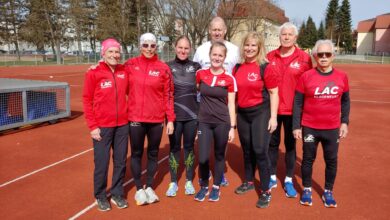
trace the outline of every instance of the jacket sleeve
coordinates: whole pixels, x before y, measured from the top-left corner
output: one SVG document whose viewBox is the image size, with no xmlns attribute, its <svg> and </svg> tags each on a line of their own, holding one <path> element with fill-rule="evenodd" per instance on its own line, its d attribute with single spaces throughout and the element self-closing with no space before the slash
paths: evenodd
<svg viewBox="0 0 390 220">
<path fill-rule="evenodd" d="M 298 91 L 295 92 L 295 93 L 293 109 L 293 130 L 298 129 L 302 128 L 301 127 L 302 110 L 304 99 L 304 94 L 303 94 Z"/>
<path fill-rule="evenodd" d="M 168 122 L 172 122 L 175 121 L 174 104 L 174 97 L 173 99 L 174 87 L 173 78 L 169 67 L 167 66 L 166 65 L 166 70 L 164 86 L 164 100 L 166 104 L 166 115 Z"/>
<path fill-rule="evenodd" d="M 94 96 L 96 84 L 96 80 L 94 75 L 92 71 L 90 69 L 85 75 L 84 85 L 83 92 L 83 104 L 84 114 L 87 124 L 88 127 L 91 131 L 97 128 L 98 128 L 98 124 L 95 118 L 93 110 L 94 100 Z"/>
</svg>

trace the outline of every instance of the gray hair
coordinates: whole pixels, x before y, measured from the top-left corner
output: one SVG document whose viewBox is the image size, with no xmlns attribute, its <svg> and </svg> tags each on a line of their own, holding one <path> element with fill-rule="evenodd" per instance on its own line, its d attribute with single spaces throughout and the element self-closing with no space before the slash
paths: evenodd
<svg viewBox="0 0 390 220">
<path fill-rule="evenodd" d="M 317 54 L 318 48 L 320 45 L 327 44 L 331 47 L 331 51 L 334 55 L 335 53 L 335 49 L 334 45 L 332 41 L 328 39 L 324 39 L 326 40 L 318 40 L 315 44 L 315 45 L 312 50 L 312 54 L 314 55 Z"/>
<path fill-rule="evenodd" d="M 286 22 L 280 26 L 279 31 L 279 35 L 281 35 L 283 29 L 293 29 L 295 37 L 296 36 L 298 36 L 298 30 L 297 26 L 290 22 Z"/>
</svg>

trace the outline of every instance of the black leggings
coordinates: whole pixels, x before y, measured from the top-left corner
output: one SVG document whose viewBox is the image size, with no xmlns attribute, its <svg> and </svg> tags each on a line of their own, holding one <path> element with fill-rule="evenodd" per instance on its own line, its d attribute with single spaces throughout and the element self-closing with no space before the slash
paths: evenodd
<svg viewBox="0 0 390 220">
<path fill-rule="evenodd" d="M 222 176 L 225 166 L 225 151 L 227 144 L 228 140 L 228 136 L 230 128 L 230 123 L 207 123 L 199 122 L 198 133 L 199 157 L 199 170 L 201 181 L 201 186 L 207 187 L 209 183 L 209 161 L 211 145 L 214 139 L 214 155 L 215 159 L 213 184 L 217 186 L 221 185 Z"/>
<path fill-rule="evenodd" d="M 302 179 L 304 187 L 312 187 L 312 172 L 313 164 L 316 158 L 318 143 L 319 145 L 320 141 L 323 148 L 323 154 L 326 166 L 325 171 L 325 190 L 333 190 L 335 180 L 337 171 L 337 159 L 339 143 L 339 129 L 323 130 L 314 129 L 307 127 L 303 127 L 302 131 L 303 139 L 303 157 L 301 170 L 302 172 Z"/>
<path fill-rule="evenodd" d="M 129 122 L 129 130 L 131 150 L 131 169 L 135 184 L 138 190 L 143 188 L 141 180 L 142 158 L 144 149 L 144 145 L 145 135 L 147 138 L 147 174 L 146 187 L 152 187 L 154 176 L 156 172 L 158 163 L 158 157 L 159 147 L 161 140 L 163 128 L 163 123 L 153 123 L 133 122 Z"/>
<path fill-rule="evenodd" d="M 113 166 L 113 171 L 111 191 L 111 195 L 124 196 L 123 184 L 126 168 L 126 162 L 128 147 L 128 125 L 123 126 L 116 127 L 110 128 L 100 128 L 102 140 L 98 141 L 93 139 L 94 159 L 95 168 L 94 169 L 94 196 L 99 199 L 106 198 L 107 177 L 109 165 L 110 157 L 110 150 L 112 146 L 112 153 L 114 168 Z"/>
<path fill-rule="evenodd" d="M 283 123 L 284 129 L 284 143 L 286 150 L 285 158 L 286 170 L 286 176 L 293 177 L 294 173 L 296 157 L 296 142 L 294 137 L 292 133 L 292 115 L 278 115 L 277 118 L 278 125 L 275 131 L 272 133 L 269 148 L 269 155 L 271 163 L 271 175 L 276 175 L 277 164 L 278 158 L 280 141 L 281 137 L 281 127 Z"/>
<path fill-rule="evenodd" d="M 270 175 L 268 150 L 271 133 L 268 130 L 268 124 L 270 117 L 270 110 L 269 103 L 248 108 L 238 108 L 237 123 L 238 132 L 243 152 L 244 157 L 245 179 L 248 182 L 253 182 L 256 166 L 257 165 L 259 169 L 259 173 L 261 184 L 261 191 L 267 191 L 269 187 Z"/>
<path fill-rule="evenodd" d="M 194 171 L 194 143 L 196 134 L 197 124 L 197 120 L 190 120 L 188 121 L 177 121 L 173 124 L 175 129 L 173 134 L 169 136 L 170 146 L 169 165 L 171 177 L 171 182 L 177 182 L 177 173 L 178 167 L 180 163 L 180 154 L 182 139 L 183 136 L 184 160 L 186 172 L 186 180 L 191 180 L 192 182 Z"/>
</svg>

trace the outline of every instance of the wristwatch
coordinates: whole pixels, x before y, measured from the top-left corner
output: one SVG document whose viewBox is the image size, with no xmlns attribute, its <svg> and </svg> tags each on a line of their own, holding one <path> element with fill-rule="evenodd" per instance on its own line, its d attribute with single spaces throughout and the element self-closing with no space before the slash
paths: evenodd
<svg viewBox="0 0 390 220">
<path fill-rule="evenodd" d="M 232 126 L 230 126 L 230 128 L 235 129 L 238 127 L 235 125 Z"/>
</svg>

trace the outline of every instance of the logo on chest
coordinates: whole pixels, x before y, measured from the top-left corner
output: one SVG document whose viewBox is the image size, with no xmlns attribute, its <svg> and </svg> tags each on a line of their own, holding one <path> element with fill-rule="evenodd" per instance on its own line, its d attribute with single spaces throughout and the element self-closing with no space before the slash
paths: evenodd
<svg viewBox="0 0 390 220">
<path fill-rule="evenodd" d="M 335 98 L 338 96 L 339 92 L 339 87 L 333 82 L 328 82 L 326 86 L 325 87 L 321 87 L 319 86 L 315 88 L 314 95 L 317 98 Z"/>
<path fill-rule="evenodd" d="M 108 80 L 105 81 L 100 83 L 101 89 L 111 88 L 112 86 L 112 82 Z"/>
<path fill-rule="evenodd" d="M 255 73 L 248 73 L 248 78 L 247 76 L 248 81 L 257 81 L 259 79 L 259 75 Z"/>
<path fill-rule="evenodd" d="M 297 61 L 290 64 L 290 66 L 291 68 L 296 69 L 300 69 L 300 65 Z"/>
<path fill-rule="evenodd" d="M 157 77 L 161 74 L 159 73 L 161 72 L 157 71 L 150 70 L 149 72 L 149 76 Z"/>
<path fill-rule="evenodd" d="M 124 79 L 125 79 L 125 74 L 123 73 L 121 74 L 117 74 L 117 78 Z"/>
<path fill-rule="evenodd" d="M 194 72 L 195 68 L 192 66 L 190 66 L 186 68 L 186 72 L 189 73 Z"/>
<path fill-rule="evenodd" d="M 224 80 L 218 80 L 216 84 L 218 86 L 225 86 L 226 85 L 226 81 Z"/>
</svg>

